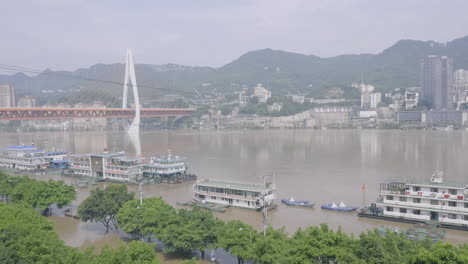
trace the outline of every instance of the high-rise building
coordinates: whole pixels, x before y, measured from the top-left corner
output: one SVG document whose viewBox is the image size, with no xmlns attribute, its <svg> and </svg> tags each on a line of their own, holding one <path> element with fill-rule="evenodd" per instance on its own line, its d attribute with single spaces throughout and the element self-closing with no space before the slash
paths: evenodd
<svg viewBox="0 0 468 264">
<path fill-rule="evenodd" d="M 382 94 L 378 92 L 375 92 L 370 94 L 370 108 L 373 109 L 378 108 L 378 107 L 381 102 Z"/>
<path fill-rule="evenodd" d="M 468 96 L 468 70 L 461 69 L 454 71 L 454 78 L 453 85 L 454 95 L 456 99 L 456 102 L 459 103 L 467 102 Z"/>
<path fill-rule="evenodd" d="M 19 98 L 17 106 L 21 108 L 32 108 L 36 107 L 36 99 L 34 97 L 28 96 L 23 97 Z"/>
<path fill-rule="evenodd" d="M 0 107 L 5 108 L 15 107 L 16 106 L 16 102 L 15 93 L 14 87 L 8 84 L 1 84 L 0 87 Z"/>
<path fill-rule="evenodd" d="M 421 60 L 421 73 L 420 77 L 422 88 L 421 99 L 431 104 L 433 109 L 453 109 L 453 59 L 445 56 L 430 55 Z"/>
</svg>

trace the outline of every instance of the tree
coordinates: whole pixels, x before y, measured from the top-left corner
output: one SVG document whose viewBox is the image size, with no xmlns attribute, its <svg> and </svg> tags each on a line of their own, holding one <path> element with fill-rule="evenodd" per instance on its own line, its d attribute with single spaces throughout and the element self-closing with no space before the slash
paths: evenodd
<svg viewBox="0 0 468 264">
<path fill-rule="evenodd" d="M 102 249 L 100 255 L 96 256 L 94 260 L 95 264 L 160 264 L 158 260 L 151 244 L 149 244 L 139 241 L 133 241 L 125 245 L 124 242 L 115 250 L 107 246 Z"/>
<path fill-rule="evenodd" d="M 142 239 L 144 235 L 154 235 L 161 240 L 160 237 L 169 224 L 173 222 L 177 216 L 175 209 L 160 198 L 148 198 L 143 200 L 143 204 L 141 206 L 138 200 L 131 200 L 125 203 L 119 211 L 116 217 L 117 223 L 118 225 L 124 232 L 138 236 Z"/>
<path fill-rule="evenodd" d="M 276 230 L 272 228 L 268 228 L 266 236 L 259 235 L 257 239 L 253 242 L 253 251 L 252 259 L 255 264 L 281 264 L 288 263 L 286 254 L 290 241 L 286 234 L 281 230 Z"/>
<path fill-rule="evenodd" d="M 466 245 L 462 246 L 460 249 L 455 247 L 454 245 L 443 242 L 438 243 L 429 250 L 425 249 L 418 250 L 413 256 L 414 256 L 409 263 L 416 264 L 428 264 L 449 263 L 460 264 L 464 263 L 468 263 L 468 253 L 466 250 Z"/>
<path fill-rule="evenodd" d="M 127 189 L 126 185 L 111 185 L 103 190 L 99 188 L 91 190 L 91 195 L 84 200 L 80 205 L 78 209 L 78 214 L 81 220 L 87 222 L 85 221 L 102 222 L 106 228 L 106 232 L 113 228 L 109 225 L 113 224 L 116 229 L 117 227 L 115 218 L 123 204 L 134 198 L 134 193 L 129 193 Z"/>
<path fill-rule="evenodd" d="M 253 254 L 252 249 L 253 243 L 257 238 L 257 232 L 250 226 L 238 220 L 234 220 L 229 222 L 221 228 L 218 237 L 218 245 L 238 259 L 238 264 L 240 264 L 247 260 L 251 259 Z"/>
<path fill-rule="evenodd" d="M 194 258 L 193 258 L 189 260 L 185 260 L 182 264 L 198 264 L 199 262 Z"/>
<path fill-rule="evenodd" d="M 203 260 L 205 250 L 214 247 L 217 241 L 218 230 L 222 226 L 222 222 L 219 220 L 214 218 L 211 212 L 205 210 L 199 207 L 194 207 L 191 211 L 184 209 L 179 210 L 176 218 L 164 229 L 162 235 L 157 236 L 164 244 L 166 252 L 171 252 L 193 250 L 199 250 Z"/>
<path fill-rule="evenodd" d="M 254 96 L 250 98 L 249 103 L 254 104 L 258 104 L 259 102 L 259 98 L 256 96 Z"/>
<path fill-rule="evenodd" d="M 14 263 L 83 263 L 87 263 L 84 256 L 77 249 L 65 246 L 53 229 L 53 225 L 36 211 L 28 206 L 19 204 L 2 204 L 0 207 L 0 259 L 1 263 L 6 263 L 14 261 Z"/>
<path fill-rule="evenodd" d="M 50 207 L 53 203 L 60 207 L 70 204 L 70 202 L 76 198 L 76 192 L 73 186 L 68 185 L 61 181 L 48 180 L 48 182 L 40 181 L 23 176 L 24 177 L 16 177 L 8 176 L 2 180 L 7 184 L 3 191 L 10 199 L 10 200 L 14 202 L 27 204 L 45 213 L 51 212 Z"/>
<path fill-rule="evenodd" d="M 303 231 L 300 229 L 295 233 L 290 244 L 290 248 L 287 254 L 288 256 L 288 263 L 352 263 L 361 263 L 354 253 L 356 245 L 355 240 L 342 233 L 340 229 L 336 232 L 328 228 L 328 225 L 323 224 L 319 227 L 310 227 Z"/>
</svg>

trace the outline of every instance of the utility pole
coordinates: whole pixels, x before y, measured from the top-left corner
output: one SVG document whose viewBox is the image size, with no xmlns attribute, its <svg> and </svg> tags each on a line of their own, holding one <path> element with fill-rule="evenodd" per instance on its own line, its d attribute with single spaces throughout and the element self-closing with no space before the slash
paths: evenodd
<svg viewBox="0 0 468 264">
<path fill-rule="evenodd" d="M 264 188 L 263 198 L 262 196 L 263 202 L 263 208 L 262 212 L 263 220 L 263 232 L 264 236 L 266 236 L 267 228 L 267 207 L 266 200 L 265 198 L 267 194 L 266 183 L 265 177 L 263 177 L 263 185 L 265 189 Z"/>
<path fill-rule="evenodd" d="M 142 205 L 143 201 L 143 177 L 139 177 L 139 195 L 140 205 Z"/>
</svg>

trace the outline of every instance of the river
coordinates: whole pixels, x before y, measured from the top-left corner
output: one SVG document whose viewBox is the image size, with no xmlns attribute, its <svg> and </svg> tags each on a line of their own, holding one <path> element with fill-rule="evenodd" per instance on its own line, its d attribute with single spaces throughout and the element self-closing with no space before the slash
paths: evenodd
<svg viewBox="0 0 468 264">
<path fill-rule="evenodd" d="M 428 179 L 437 166 L 445 172 L 445 180 L 468 181 L 468 164 L 465 160 L 468 155 L 468 133 L 461 131 L 411 131 L 389 130 L 320 130 L 298 129 L 293 130 L 262 130 L 175 132 L 141 132 L 139 138 L 130 138 L 125 132 L 54 132 L 10 134 L 1 134 L 0 146 L 34 142 L 40 148 L 53 148 L 66 150 L 70 153 L 82 153 L 125 150 L 130 155 L 141 153 L 145 157 L 164 154 L 170 149 L 173 154 L 187 156 L 189 160 L 189 171 L 203 178 L 230 180 L 243 182 L 260 183 L 260 177 L 269 174 L 275 174 L 278 197 L 310 200 L 317 204 L 318 208 L 311 209 L 287 207 L 281 204 L 269 214 L 269 224 L 277 228 L 283 227 L 291 235 L 297 228 L 326 223 L 334 229 L 341 227 L 343 231 L 356 234 L 383 225 L 391 227 L 407 228 L 411 225 L 360 218 L 354 213 L 347 214 L 320 210 L 319 205 L 334 201 L 358 206 L 371 203 L 377 196 L 379 182 L 389 179 Z M 116 233 L 105 234 L 102 224 L 87 223 L 61 216 L 51 216 L 57 231 L 67 245 L 78 247 L 94 246 L 99 248 L 106 244 L 117 247 L 119 239 Z M 161 196 L 174 207 L 179 202 L 192 200 L 192 182 L 174 185 L 164 184 L 144 186 L 144 197 Z M 222 220 L 239 219 L 261 230 L 261 213 L 244 209 L 230 208 L 224 213 L 215 213 Z M 455 243 L 467 243 L 466 232 L 447 230 L 446 240 Z M 89 193 L 93 187 L 79 189 L 78 199 L 72 203 L 77 206 Z M 36 176 L 58 179 L 58 175 L 49 174 Z M 361 189 L 363 184 L 367 186 L 364 194 Z M 75 181 L 70 178 L 61 178 L 68 182 Z M 136 186 L 130 186 L 131 191 L 136 191 Z M 103 186 L 110 183 L 99 183 Z"/>
</svg>

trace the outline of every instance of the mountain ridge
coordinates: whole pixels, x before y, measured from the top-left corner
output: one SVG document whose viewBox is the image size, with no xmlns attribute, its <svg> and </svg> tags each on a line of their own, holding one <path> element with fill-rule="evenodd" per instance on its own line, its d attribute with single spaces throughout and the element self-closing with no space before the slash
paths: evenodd
<svg viewBox="0 0 468 264">
<path fill-rule="evenodd" d="M 205 66 L 189 66 L 170 63 L 161 65 L 151 64 L 139 64 L 135 65 L 140 92 L 143 98 L 150 98 L 159 96 L 166 93 L 183 93 L 187 95 L 195 95 L 195 91 L 203 93 L 208 93 L 214 89 L 218 91 L 231 93 L 243 87 L 251 87 L 261 82 L 275 94 L 284 94 L 293 91 L 307 93 L 320 97 L 327 89 L 338 86 L 348 86 L 352 83 L 360 81 L 363 74 L 366 82 L 373 84 L 380 90 L 385 91 L 394 88 L 417 86 L 419 82 L 419 60 L 425 56 L 432 55 L 445 55 L 454 57 L 455 69 L 462 68 L 468 69 L 468 36 L 445 43 L 405 39 L 399 41 L 377 54 L 364 53 L 358 54 L 344 54 L 331 57 L 323 57 L 267 48 L 246 52 L 234 60 L 216 68 Z M 74 71 L 59 71 L 45 70 L 43 75 L 31 76 L 14 74 L 10 75 L 0 75 L 0 82 L 10 82 L 15 86 L 20 94 L 32 94 L 36 96 L 41 96 L 40 90 L 75 89 L 82 87 L 88 87 L 92 89 L 108 89 L 116 96 L 120 96 L 122 88 L 111 84 L 95 83 L 78 78 L 96 79 L 117 82 L 123 82 L 124 65 L 119 63 L 112 64 L 96 64 L 86 68 L 81 68 Z M 72 75 L 78 79 L 59 77 L 53 75 Z"/>
</svg>

